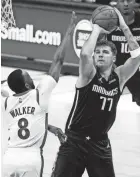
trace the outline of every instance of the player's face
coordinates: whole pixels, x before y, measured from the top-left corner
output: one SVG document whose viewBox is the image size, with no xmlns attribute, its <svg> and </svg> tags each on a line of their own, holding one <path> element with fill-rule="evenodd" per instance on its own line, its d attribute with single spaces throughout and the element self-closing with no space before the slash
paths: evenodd
<svg viewBox="0 0 140 177">
<path fill-rule="evenodd" d="M 34 83 L 32 79 L 28 73 L 24 71 L 22 71 L 22 74 L 24 78 L 25 83 L 29 85 L 30 89 L 34 89 L 35 87 Z"/>
<path fill-rule="evenodd" d="M 109 68 L 110 66 L 111 68 L 114 62 L 115 57 L 114 56 L 112 52 L 110 47 L 108 46 L 98 46 L 100 47 L 96 47 L 94 57 L 95 61 L 95 65 L 100 68 L 104 68 L 104 70 Z"/>
<path fill-rule="evenodd" d="M 117 7 L 120 11 L 122 14 L 127 15 L 131 14 L 133 11 L 134 3 L 135 5 L 135 0 L 118 0 L 117 3 Z"/>
</svg>

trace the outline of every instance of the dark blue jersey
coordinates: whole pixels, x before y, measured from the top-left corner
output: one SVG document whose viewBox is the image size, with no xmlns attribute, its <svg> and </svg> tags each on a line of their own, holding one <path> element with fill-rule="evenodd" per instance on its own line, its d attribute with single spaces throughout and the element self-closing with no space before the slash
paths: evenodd
<svg viewBox="0 0 140 177">
<path fill-rule="evenodd" d="M 119 79 L 116 73 L 112 71 L 112 73 L 109 80 L 107 81 L 99 75 L 98 71 L 90 83 L 84 87 L 80 88 L 76 88 L 76 92 L 73 105 L 66 124 L 66 133 L 68 129 L 81 134 L 92 137 L 101 135 L 106 134 L 111 127 L 115 120 L 116 114 L 116 108 L 121 94 L 119 84 Z"/>
<path fill-rule="evenodd" d="M 120 28 L 117 28 L 117 29 L 107 36 L 108 40 L 113 42 L 116 46 L 117 50 L 117 56 L 116 65 L 119 66 L 125 63 L 125 62 L 129 57 L 130 59 L 130 56 L 128 44 L 124 35 L 124 34 Z M 140 13 L 135 13 L 135 19 L 134 23 L 132 23 L 129 27 L 133 35 L 139 44 L 140 46 Z"/>
<path fill-rule="evenodd" d="M 130 58 L 130 56 L 128 44 L 124 35 L 122 31 L 118 28 L 118 29 L 114 31 L 110 34 L 108 36 L 108 40 L 112 41 L 116 46 L 117 50 L 117 56 L 115 65 L 119 66 L 125 63 L 128 58 Z M 140 100 L 140 67 L 135 74 L 130 78 L 126 84 L 126 85 L 133 96 L 133 100 Z M 135 19 L 134 23 L 132 23 L 129 27 L 133 35 L 139 44 L 140 46 L 140 12 L 136 12 L 135 15 Z"/>
</svg>

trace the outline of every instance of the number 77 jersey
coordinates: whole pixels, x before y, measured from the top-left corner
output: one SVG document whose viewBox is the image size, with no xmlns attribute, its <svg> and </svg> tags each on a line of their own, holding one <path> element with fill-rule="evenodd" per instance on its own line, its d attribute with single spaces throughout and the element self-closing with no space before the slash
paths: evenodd
<svg viewBox="0 0 140 177">
<path fill-rule="evenodd" d="M 97 73 L 89 84 L 81 88 L 76 88 L 76 92 L 74 102 L 70 113 L 66 124 L 66 132 L 69 128 L 69 130 L 79 133 L 92 137 L 97 136 L 97 137 L 107 133 L 113 124 L 115 120 L 116 114 L 116 110 L 117 106 L 121 93 L 119 83 L 119 79 L 116 73 L 114 72 L 113 71 L 108 81 L 101 77 L 99 73 Z"/>
<path fill-rule="evenodd" d="M 27 92 L 27 93 L 15 95 L 16 96 L 11 96 L 6 100 L 5 104 L 6 108 L 6 112 L 8 113 L 8 126 L 9 134 L 8 147 L 15 148 L 36 147 L 41 147 L 44 143 L 45 138 L 47 131 L 47 116 L 46 111 L 41 108 L 39 104 L 39 94 L 38 90 L 34 89 L 32 90 Z"/>
</svg>

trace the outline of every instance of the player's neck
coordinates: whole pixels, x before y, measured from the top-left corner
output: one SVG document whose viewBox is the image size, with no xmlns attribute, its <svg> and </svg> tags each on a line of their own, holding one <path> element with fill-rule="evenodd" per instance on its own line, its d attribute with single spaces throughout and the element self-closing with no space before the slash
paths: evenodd
<svg viewBox="0 0 140 177">
<path fill-rule="evenodd" d="M 14 96 L 21 96 L 29 92 L 31 89 L 25 89 L 27 90 L 23 90 L 23 91 L 19 93 L 15 93 Z"/>
<path fill-rule="evenodd" d="M 100 68 L 99 71 L 101 76 L 107 81 L 109 80 L 110 75 L 112 71 L 112 67 L 109 68 L 105 70 L 104 70 Z"/>
<path fill-rule="evenodd" d="M 124 19 L 127 25 L 130 25 L 134 22 L 135 18 L 134 20 L 135 16 L 135 13 L 134 12 L 130 13 L 132 14 L 126 15 L 123 14 Z"/>
</svg>

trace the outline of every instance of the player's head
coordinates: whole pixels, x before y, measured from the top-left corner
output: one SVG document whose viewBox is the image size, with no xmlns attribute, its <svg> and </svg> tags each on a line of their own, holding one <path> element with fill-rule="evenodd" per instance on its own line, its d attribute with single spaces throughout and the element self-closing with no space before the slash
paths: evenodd
<svg viewBox="0 0 140 177">
<path fill-rule="evenodd" d="M 8 84 L 11 90 L 15 92 L 16 94 L 24 92 L 28 90 L 36 88 L 35 87 L 33 81 L 29 74 L 27 72 L 20 69 L 16 69 L 18 70 L 15 70 L 11 73 L 10 74 L 8 77 Z"/>
<path fill-rule="evenodd" d="M 117 0 L 117 6 L 116 6 L 120 11 L 123 15 L 127 15 L 132 14 L 132 13 L 134 10 L 134 5 L 136 2 L 136 0 Z"/>
<path fill-rule="evenodd" d="M 97 42 L 95 50 L 94 57 L 95 65 L 99 68 L 103 68 L 101 69 L 105 70 L 109 68 L 112 67 L 116 60 L 117 50 L 115 44 L 110 41 L 104 40 L 100 40 L 102 41 Z"/>
</svg>

